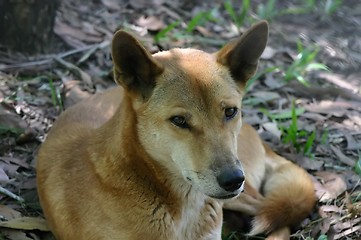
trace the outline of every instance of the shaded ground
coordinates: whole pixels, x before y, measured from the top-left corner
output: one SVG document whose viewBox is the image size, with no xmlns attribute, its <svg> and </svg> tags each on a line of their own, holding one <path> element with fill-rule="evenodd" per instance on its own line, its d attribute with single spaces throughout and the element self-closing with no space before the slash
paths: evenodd
<svg viewBox="0 0 361 240">
<path fill-rule="evenodd" d="M 245 120 L 256 128 L 264 140 L 271 144 L 275 150 L 308 170 L 314 178 L 319 202 L 313 213 L 294 232 L 294 239 L 355 239 L 361 238 L 360 215 L 361 202 L 360 178 L 355 167 L 361 156 L 361 3 L 356 0 L 348 0 L 330 15 L 325 12 L 325 1 L 319 1 L 315 7 L 307 9 L 302 1 L 279 1 L 270 15 L 270 41 L 261 63 L 259 78 L 251 85 L 244 103 L 243 113 Z M 9 53 L 2 47 L 0 57 L 0 239 L 49 239 L 44 222 L 38 219 L 42 216 L 36 193 L 35 178 L 35 158 L 39 145 L 44 139 L 53 122 L 62 110 L 89 95 L 103 90 L 113 85 L 111 73 L 111 61 L 109 46 L 113 32 L 117 29 L 124 28 L 138 35 L 149 49 L 154 52 L 173 47 L 192 47 L 214 52 L 231 38 L 238 35 L 238 29 L 223 4 L 216 1 L 174 1 L 170 4 L 163 0 L 147 1 L 143 0 L 123 1 L 118 0 L 84 1 L 63 0 L 62 7 L 59 12 L 54 30 L 59 39 L 58 46 L 51 55 L 27 58 L 19 54 Z M 300 55 L 310 53 L 319 48 L 315 62 L 326 64 L 330 71 L 307 71 L 307 64 L 297 65 L 291 72 L 298 73 L 309 81 L 310 88 L 305 86 L 295 79 L 296 75 L 285 81 L 287 72 Z M 248 11 L 246 20 L 242 23 L 241 32 L 259 17 L 261 3 L 267 1 L 252 1 L 252 9 Z M 292 139 L 292 102 L 298 115 L 295 137 Z M 239 228 L 246 222 L 237 216 L 230 215 L 226 220 Z M 301 5 L 305 13 L 284 13 L 288 9 L 299 9 Z M 237 237 L 244 240 L 246 229 L 241 229 Z M 173 25 L 174 29 L 162 34 L 161 30 Z M 304 50 L 297 50 L 298 40 L 304 46 Z M 228 239 L 238 239 L 234 236 Z"/>
</svg>

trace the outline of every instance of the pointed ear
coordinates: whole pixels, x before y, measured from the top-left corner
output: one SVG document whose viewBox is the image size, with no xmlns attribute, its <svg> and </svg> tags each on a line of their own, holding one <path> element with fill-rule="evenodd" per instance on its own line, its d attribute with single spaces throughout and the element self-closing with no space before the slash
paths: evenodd
<svg viewBox="0 0 361 240">
<path fill-rule="evenodd" d="M 268 37 L 268 24 L 266 21 L 262 21 L 251 27 L 248 31 L 246 31 L 243 35 L 229 43 L 216 53 L 217 58 L 217 62 L 229 68 L 232 76 L 235 80 L 243 86 L 245 85 L 248 79 L 252 77 L 255 73 L 257 69 L 258 61 L 260 57 L 266 46 Z"/>
<path fill-rule="evenodd" d="M 114 67 L 114 76 L 115 82 L 121 85 L 129 92 L 142 95 L 143 99 L 145 99 L 149 97 L 155 85 L 155 77 L 163 72 L 164 69 L 141 44 L 138 40 L 128 33 L 121 30 L 116 32 L 113 38 L 112 45 L 112 55 Z"/>
</svg>

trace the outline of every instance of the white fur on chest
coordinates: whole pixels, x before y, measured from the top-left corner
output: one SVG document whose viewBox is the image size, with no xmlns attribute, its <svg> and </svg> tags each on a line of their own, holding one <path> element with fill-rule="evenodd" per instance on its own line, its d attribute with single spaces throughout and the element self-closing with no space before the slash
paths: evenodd
<svg viewBox="0 0 361 240">
<path fill-rule="evenodd" d="M 216 240 L 221 239 L 222 216 L 222 208 L 221 203 L 213 199 L 211 199 L 198 191 L 190 190 L 191 191 L 187 194 L 185 203 L 182 208 L 182 216 L 178 228 L 178 240 L 198 239 L 201 240 Z"/>
</svg>

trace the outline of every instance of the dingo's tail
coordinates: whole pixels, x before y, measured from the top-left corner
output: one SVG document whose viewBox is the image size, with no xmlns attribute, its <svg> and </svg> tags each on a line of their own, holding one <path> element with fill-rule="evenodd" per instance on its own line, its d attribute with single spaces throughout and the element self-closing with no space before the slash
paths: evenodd
<svg viewBox="0 0 361 240">
<path fill-rule="evenodd" d="M 254 219 L 252 226 L 251 235 L 255 235 L 263 232 L 268 233 L 276 231 L 287 226 L 292 226 L 299 223 L 301 221 L 310 213 L 315 203 L 315 195 L 312 180 L 306 171 L 274 153 L 268 146 L 264 144 L 266 149 L 268 159 L 266 160 L 270 171 L 267 173 L 263 190 L 265 197 L 263 202 Z"/>
</svg>

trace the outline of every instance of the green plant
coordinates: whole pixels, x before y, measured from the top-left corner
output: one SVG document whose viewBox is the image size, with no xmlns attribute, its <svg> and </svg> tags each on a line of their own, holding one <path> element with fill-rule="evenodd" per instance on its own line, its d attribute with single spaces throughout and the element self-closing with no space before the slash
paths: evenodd
<svg viewBox="0 0 361 240">
<path fill-rule="evenodd" d="M 217 20 L 217 19 L 213 17 L 214 11 L 218 10 L 216 9 L 211 10 L 213 11 L 203 11 L 198 13 L 188 22 L 186 30 L 187 33 L 191 33 L 196 27 L 202 25 L 206 22 L 208 21 L 212 21 L 216 22 Z"/>
<path fill-rule="evenodd" d="M 63 103 L 60 91 L 55 87 L 52 79 L 50 77 L 49 80 L 49 85 L 51 93 L 52 102 L 54 106 L 59 106 L 62 111 L 63 109 Z"/>
<path fill-rule="evenodd" d="M 154 41 L 157 43 L 158 43 L 163 39 L 165 38 L 168 33 L 180 24 L 180 22 L 178 21 L 176 21 L 170 24 L 165 28 L 158 32 L 154 37 Z"/>
<path fill-rule="evenodd" d="M 253 77 L 248 80 L 245 87 L 245 91 L 247 92 L 249 90 L 250 86 L 254 84 L 254 82 L 260 78 L 261 76 L 275 71 L 279 69 L 278 67 L 269 67 L 262 71 L 257 72 Z"/>
<path fill-rule="evenodd" d="M 354 169 L 357 174 L 361 177 L 361 153 L 359 150 L 358 155 L 358 159 L 355 165 L 355 168 Z"/>
<path fill-rule="evenodd" d="M 326 0 L 323 5 L 324 5 L 324 8 L 323 9 L 325 14 L 327 15 L 331 15 L 343 4 L 343 0 Z"/>
<path fill-rule="evenodd" d="M 328 239 L 327 235 L 321 234 L 323 235 L 321 235 L 316 239 L 319 240 L 328 240 Z"/>
<path fill-rule="evenodd" d="M 212 21 L 216 22 L 217 20 L 218 19 L 213 16 L 217 14 L 217 10 L 216 8 L 210 11 L 202 11 L 198 13 L 187 23 L 185 31 L 184 29 L 180 29 L 178 34 L 174 34 L 173 37 L 178 38 L 182 38 L 185 36 L 189 37 L 189 34 L 193 32 L 196 27 L 204 24 L 208 21 Z M 158 32 L 154 37 L 155 42 L 158 43 L 162 40 L 166 38 L 169 32 L 170 32 L 178 26 L 180 25 L 180 21 L 175 21 L 167 26 L 167 27 Z"/>
<path fill-rule="evenodd" d="M 268 0 L 266 4 L 262 4 L 262 3 L 258 5 L 257 11 L 257 15 L 262 19 L 269 20 L 276 16 L 280 14 L 280 13 L 276 8 L 276 0 Z"/>
<path fill-rule="evenodd" d="M 321 144 L 326 144 L 328 140 L 328 130 L 326 130 L 322 133 L 321 138 L 321 142 L 320 140 Z"/>
<path fill-rule="evenodd" d="M 304 109 L 301 108 L 297 109 L 294 102 L 292 102 L 291 115 L 291 122 L 289 126 L 287 127 L 281 127 L 282 134 L 281 137 L 283 142 L 286 143 L 290 143 L 293 145 L 297 152 L 301 152 L 306 156 L 312 157 L 312 147 L 314 143 L 316 136 L 316 132 L 314 131 L 310 133 L 308 131 L 299 129 L 298 124 L 297 116 L 303 113 Z M 290 116 L 285 114 L 281 117 L 284 119 Z M 273 116 L 273 118 L 277 117 L 279 120 L 281 116 Z"/>
<path fill-rule="evenodd" d="M 236 11 L 235 8 L 231 2 L 231 0 L 227 0 L 224 4 L 224 6 L 227 12 L 230 16 L 232 20 L 235 24 L 237 27 L 239 31 L 240 29 L 240 28 L 244 23 L 246 21 L 247 15 L 250 9 L 250 0 L 243 0 L 242 2 L 242 6 L 239 11 Z"/>
<path fill-rule="evenodd" d="M 298 81 L 306 86 L 309 86 L 309 81 L 304 78 L 305 75 L 309 72 L 315 70 L 323 70 L 328 71 L 328 69 L 326 65 L 316 62 L 315 63 L 315 58 L 317 55 L 319 51 L 316 47 L 312 46 L 305 48 L 299 40 L 297 43 L 298 54 L 296 58 L 289 67 L 285 70 L 284 74 L 284 78 L 286 81 L 290 81 L 294 79 L 297 79 Z"/>
<path fill-rule="evenodd" d="M 23 133 L 24 131 L 21 129 L 17 128 L 13 128 L 3 125 L 0 124 L 0 135 L 3 134 L 7 133 L 11 133 L 17 135 L 19 135 Z"/>
<path fill-rule="evenodd" d="M 286 9 L 281 10 L 279 14 L 279 15 L 292 14 L 303 14 L 308 13 L 316 9 L 316 1 L 314 0 L 307 0 L 303 1 L 303 4 L 294 6 Z"/>
</svg>

